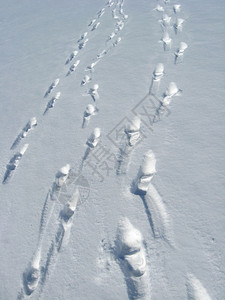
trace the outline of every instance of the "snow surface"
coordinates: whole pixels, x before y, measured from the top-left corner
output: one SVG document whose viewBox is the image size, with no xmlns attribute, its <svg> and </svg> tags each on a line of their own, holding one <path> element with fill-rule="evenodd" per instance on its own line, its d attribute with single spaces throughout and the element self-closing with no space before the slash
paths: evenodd
<svg viewBox="0 0 225 300">
<path fill-rule="evenodd" d="M 225 186 L 225 138 L 224 117 L 225 113 L 224 90 L 225 69 L 224 20 L 225 5 L 223 0 L 213 1 L 176 1 L 118 0 L 106 2 L 102 0 L 78 0 L 58 1 L 11 0 L 1 1 L 0 20 L 0 45 L 1 49 L 0 76 L 1 103 L 0 110 L 0 173 L 3 182 L 7 166 L 11 158 L 25 145 L 29 146 L 9 180 L 0 186 L 0 299 L 112 299 L 137 299 L 127 292 L 126 279 L 115 257 L 115 242 L 118 223 L 124 218 L 128 218 L 135 228 L 140 231 L 144 239 L 151 289 L 151 300 L 201 299 L 201 295 L 206 295 L 210 299 L 225 299 L 225 234 L 225 204 L 224 200 Z M 132 194 L 131 187 L 142 161 L 143 155 L 150 149 L 154 152 L 157 162 L 157 173 L 152 180 L 146 197 Z M 32 265 L 40 248 L 40 277 L 36 290 L 28 297 L 24 288 L 24 275 Z M 136 114 L 141 117 L 141 140 L 132 147 L 126 145 L 125 130 Z M 60 213 L 78 186 L 80 198 L 70 224 L 62 221 Z M 159 110 L 163 96 L 170 82 L 174 82 L 182 92 L 181 97 L 174 97 L 165 110 Z M 101 128 L 101 140 L 84 161 L 87 140 L 95 128 Z M 165 75 L 160 80 L 159 89 L 149 94 L 153 73 L 158 63 L 163 64 Z M 56 173 L 65 165 L 72 167 L 57 194 L 53 193 Z M 34 115 L 38 123 L 12 150 L 12 145 L 24 126 Z M 92 104 L 98 113 L 82 128 L 84 112 L 88 104 Z M 174 64 L 175 52 L 179 47 L 181 41 L 188 45 L 181 62 Z M 49 101 L 60 91 L 60 98 L 48 114 L 43 114 Z M 99 97 L 92 98 L 88 92 L 97 83 Z M 169 47 L 163 47 L 159 40 L 169 33 Z M 164 13 L 171 17 L 170 24 L 160 25 Z M 176 30 L 177 18 L 183 19 L 182 30 Z M 78 64 L 70 76 L 66 76 L 71 66 L 79 60 Z M 118 172 L 118 156 L 123 166 L 123 172 Z M 81 83 L 85 75 L 89 76 L 85 87 Z M 174 13 L 174 6 L 178 4 L 182 6 Z"/>
</svg>

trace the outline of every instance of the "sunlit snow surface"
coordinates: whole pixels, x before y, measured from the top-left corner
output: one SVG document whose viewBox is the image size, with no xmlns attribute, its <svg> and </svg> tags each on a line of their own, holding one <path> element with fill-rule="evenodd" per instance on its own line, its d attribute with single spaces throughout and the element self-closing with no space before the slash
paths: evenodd
<svg viewBox="0 0 225 300">
<path fill-rule="evenodd" d="M 0 20 L 0 46 L 1 50 L 0 73 L 0 156 L 1 189 L 0 193 L 0 299 L 102 299 L 106 300 L 139 299 L 130 290 L 115 249 L 115 243 L 118 225 L 125 217 L 141 233 L 148 272 L 150 292 L 141 291 L 142 299 L 162 300 L 167 299 L 223 299 L 225 294 L 225 257 L 224 252 L 225 204 L 224 200 L 225 186 L 225 136 L 224 121 L 225 113 L 224 90 L 225 68 L 224 21 L 225 1 L 176 1 L 118 0 L 112 1 L 94 0 L 44 1 L 1 1 Z M 132 187 L 145 153 L 153 150 L 156 160 L 156 172 L 145 195 L 133 194 Z M 141 126 L 137 142 L 128 144 L 125 130 L 133 121 L 136 114 L 141 118 Z M 101 133 L 97 145 L 86 154 L 88 147 L 86 143 L 95 128 L 99 128 Z M 58 190 L 55 185 L 58 172 L 64 166 L 69 166 Z M 94 106 L 93 113 L 83 127 L 84 112 L 89 104 Z M 78 186 L 79 194 L 75 211 L 70 211 L 70 202 Z M 175 83 L 179 91 L 168 98 L 168 88 L 171 82 Z M 14 167 L 11 160 L 15 154 L 27 148 Z M 157 64 L 163 64 L 163 69 L 156 81 L 154 76 Z M 188 45 L 178 58 L 176 54 L 182 42 Z M 5 172 L 13 166 L 13 171 L 4 183 Z M 29 129 L 25 126 L 33 117 L 35 121 Z"/>
</svg>

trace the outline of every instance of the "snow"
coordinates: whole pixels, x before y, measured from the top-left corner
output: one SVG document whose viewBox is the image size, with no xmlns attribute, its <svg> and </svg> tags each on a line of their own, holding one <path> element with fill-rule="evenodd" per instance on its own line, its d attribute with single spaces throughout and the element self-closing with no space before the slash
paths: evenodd
<svg viewBox="0 0 225 300">
<path fill-rule="evenodd" d="M 225 111 L 224 92 L 225 67 L 224 62 L 224 1 L 172 1 L 168 2 L 139 0 L 109 1 L 98 0 L 68 1 L 51 0 L 43 1 L 12 0 L 1 3 L 0 45 L 2 54 L 0 80 L 1 87 L 0 134 L 0 174 L 3 181 L 10 160 L 16 161 L 16 167 L 8 181 L 1 185 L 0 194 L 1 203 L 0 216 L 0 299 L 28 299 L 24 289 L 24 275 L 31 267 L 38 249 L 40 249 L 40 278 L 29 299 L 92 299 L 135 299 L 135 289 L 128 289 L 126 275 L 116 260 L 115 245 L 118 225 L 122 219 L 128 218 L 133 227 L 141 231 L 148 278 L 151 285 L 151 299 L 191 299 L 202 294 L 210 299 L 223 299 L 225 292 L 225 278 L 224 233 L 225 217 L 224 188 L 225 142 L 224 115 Z M 157 172 L 151 181 L 146 195 L 132 194 L 132 184 L 137 175 L 144 155 L 151 148 L 157 160 Z M 136 115 L 141 118 L 140 139 L 135 145 L 128 145 L 125 130 Z M 164 95 L 171 82 L 175 82 L 178 89 L 182 89 L 181 97 L 176 97 L 158 114 Z M 83 161 L 87 147 L 86 142 L 95 128 L 101 128 L 101 136 L 98 143 Z M 34 115 L 38 123 L 12 148 L 15 140 Z M 62 217 L 61 212 L 72 198 L 75 210 L 68 223 Z M 85 108 L 91 103 L 97 114 L 82 128 Z M 167 50 L 158 42 L 163 35 L 162 29 L 168 33 L 171 42 Z M 188 45 L 181 60 L 174 62 L 176 52 L 182 42 Z M 60 93 L 60 98 L 48 114 L 43 115 L 49 101 Z M 149 88 L 160 63 L 160 85 Z M 99 98 L 94 102 L 88 92 L 97 83 Z M 164 14 L 171 18 L 169 26 L 159 26 Z M 81 61 L 73 73 L 66 77 L 67 72 L 77 59 Z M 79 185 L 79 202 L 74 195 L 80 178 L 85 179 L 85 185 Z M 67 164 L 61 179 L 56 177 L 58 170 Z M 56 179 L 62 183 L 61 188 L 55 189 Z M 79 50 L 79 44 L 85 41 L 85 47 Z M 118 172 L 119 156 L 122 166 Z M 93 26 L 99 23 L 99 27 L 92 31 Z M 85 86 L 80 84 L 85 77 Z"/>
</svg>

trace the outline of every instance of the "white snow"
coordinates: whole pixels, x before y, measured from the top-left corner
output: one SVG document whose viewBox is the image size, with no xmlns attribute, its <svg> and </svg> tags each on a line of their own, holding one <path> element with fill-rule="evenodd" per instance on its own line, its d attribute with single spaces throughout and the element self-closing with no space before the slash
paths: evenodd
<svg viewBox="0 0 225 300">
<path fill-rule="evenodd" d="M 0 191 L 0 299 L 99 299 L 117 300 L 137 297 L 135 286 L 139 286 L 138 295 L 143 298 L 141 291 L 153 299 L 191 299 L 201 291 L 199 281 L 211 299 L 223 299 L 225 294 L 225 273 L 224 244 L 225 211 L 224 192 L 225 139 L 224 116 L 225 111 L 224 90 L 225 67 L 224 62 L 224 1 L 185 1 L 107 0 L 40 1 L 12 0 L 1 2 L 0 23 L 1 70 L 0 74 L 1 96 L 0 123 L 0 169 L 2 184 Z M 144 250 L 123 259 L 124 264 L 118 262 L 114 247 L 117 225 L 125 216 L 142 233 Z M 133 193 L 133 186 L 144 155 L 151 148 L 157 160 L 157 175 L 142 177 L 147 189 L 144 193 Z M 135 115 L 140 117 L 141 124 L 136 144 L 129 143 L 126 130 L 129 123 L 132 128 Z M 90 149 L 85 143 L 96 128 L 101 128 L 101 135 L 94 147 Z M 41 249 L 38 272 L 31 268 L 36 250 Z M 36 287 L 29 297 L 23 281 L 30 270 L 30 287 Z M 86 126 L 81 126 L 89 103 L 94 107 L 87 111 L 94 112 Z M 144 277 L 151 286 L 150 294 L 140 287 L 139 279 Z M 88 92 L 97 83 L 100 99 L 95 101 Z M 170 45 L 158 43 L 164 32 L 168 32 Z M 70 77 L 65 75 L 76 60 L 81 61 Z M 78 185 L 80 195 L 77 206 L 74 194 Z M 162 26 L 158 21 L 164 19 L 170 21 L 170 25 Z M 34 115 L 38 125 L 29 130 Z M 61 173 L 56 171 L 67 164 L 71 166 Z M 43 114 L 49 103 L 55 107 Z M 60 101 L 50 102 L 61 92 Z M 101 255 L 103 263 L 99 269 L 97 261 Z M 97 22 L 101 22 L 97 30 L 91 30 Z M 146 265 L 146 271 L 140 278 L 133 274 L 142 274 Z M 174 5 L 179 5 L 181 9 L 174 11 Z M 74 201 L 71 212 L 69 202 Z M 25 144 L 29 144 L 27 151 L 23 148 Z M 176 87 L 171 87 L 170 82 L 176 83 Z M 87 65 L 93 68 L 86 71 Z"/>
</svg>

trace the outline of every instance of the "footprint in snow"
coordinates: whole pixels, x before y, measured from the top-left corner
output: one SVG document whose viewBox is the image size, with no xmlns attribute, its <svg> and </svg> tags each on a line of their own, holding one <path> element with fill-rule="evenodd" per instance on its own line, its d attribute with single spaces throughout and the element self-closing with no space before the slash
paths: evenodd
<svg viewBox="0 0 225 300">
<path fill-rule="evenodd" d="M 35 291 L 39 283 L 40 279 L 40 267 L 41 251 L 42 250 L 38 249 L 34 257 L 27 270 L 27 271 L 24 272 L 23 277 L 23 284 L 25 293 L 29 296 L 30 295 Z"/>
<path fill-rule="evenodd" d="M 70 63 L 74 58 L 75 57 L 78 55 L 78 51 L 76 50 L 74 51 L 73 51 L 68 59 L 67 58 L 65 65 L 66 63 L 66 65 Z"/>
<path fill-rule="evenodd" d="M 160 104 L 158 108 L 154 117 L 153 122 L 154 124 L 157 120 L 158 119 L 159 121 L 160 118 L 165 112 L 171 101 L 174 96 L 179 96 L 182 94 L 182 90 L 178 88 L 175 82 L 171 82 L 166 90 L 166 91 L 163 95 L 163 99 L 161 100 L 159 99 Z M 154 97 L 156 98 L 155 94 Z"/>
<path fill-rule="evenodd" d="M 83 86 L 90 82 L 92 79 L 89 77 L 91 76 L 85 75 L 81 82 L 81 86 Z"/>
<path fill-rule="evenodd" d="M 86 45 L 88 41 L 88 39 L 85 39 L 83 42 L 79 43 L 78 47 L 80 50 L 84 48 Z"/>
<path fill-rule="evenodd" d="M 100 128 L 95 128 L 91 135 L 90 136 L 87 140 L 86 145 L 88 146 L 86 150 L 83 158 L 82 161 L 81 165 L 80 170 L 82 170 L 84 162 L 86 161 L 89 155 L 93 148 L 94 149 L 96 147 L 100 140 L 101 132 Z"/>
<path fill-rule="evenodd" d="M 93 116 L 97 113 L 95 112 L 98 112 L 98 109 L 91 104 L 90 104 L 86 107 L 83 118 L 82 128 L 86 128 L 92 116 Z"/>
<path fill-rule="evenodd" d="M 29 145 L 30 144 L 25 144 L 21 149 L 21 150 L 16 153 L 10 160 L 6 167 L 6 170 L 3 181 L 2 182 L 3 184 L 7 183 L 12 176 L 15 171 L 17 168 L 19 164 L 21 159 L 25 153 Z"/>
<path fill-rule="evenodd" d="M 102 52 L 97 55 L 97 58 L 98 60 L 102 58 L 107 54 L 107 50 L 104 49 Z"/>
<path fill-rule="evenodd" d="M 112 32 L 109 36 L 107 40 L 105 41 L 107 42 L 114 38 L 116 34 L 115 32 Z"/>
<path fill-rule="evenodd" d="M 188 47 L 188 45 L 184 42 L 180 42 L 179 48 L 178 48 L 174 54 L 175 56 L 175 64 L 183 62 L 183 58 L 184 52 Z"/>
<path fill-rule="evenodd" d="M 171 49 L 172 41 L 172 39 L 170 37 L 168 32 L 166 32 L 168 31 L 164 32 L 163 36 L 159 42 L 162 42 L 163 43 L 163 47 L 164 51 L 167 51 Z"/>
<path fill-rule="evenodd" d="M 99 26 L 100 24 L 100 22 L 96 22 L 98 23 L 94 24 L 91 30 L 92 31 L 96 30 Z"/>
<path fill-rule="evenodd" d="M 158 63 L 156 66 L 152 76 L 152 80 L 149 92 L 151 94 L 156 94 L 158 92 L 161 80 L 163 77 L 165 73 L 164 70 L 164 65 L 162 63 Z"/>
<path fill-rule="evenodd" d="M 150 299 L 150 276 L 148 267 L 147 260 L 146 250 L 144 245 L 145 243 L 142 236 L 141 232 L 132 225 L 128 218 L 123 218 L 120 222 L 118 226 L 115 244 L 115 256 L 124 275 L 127 287 L 128 297 L 133 300 L 140 299 Z"/>
<path fill-rule="evenodd" d="M 89 89 L 88 94 L 88 96 L 89 94 L 95 103 L 97 99 L 98 101 L 99 97 L 98 90 L 99 86 L 98 84 L 94 84 L 92 88 Z"/>
<path fill-rule="evenodd" d="M 173 10 L 176 15 L 179 11 L 180 13 L 181 7 L 181 5 L 180 4 L 177 4 L 173 5 Z"/>
<path fill-rule="evenodd" d="M 162 6 L 158 5 L 152 10 L 155 11 L 153 10 L 160 12 L 164 12 L 164 8 Z"/>
<path fill-rule="evenodd" d="M 102 8 L 97 14 L 98 18 L 100 18 L 104 15 L 105 11 L 105 8 Z"/>
<path fill-rule="evenodd" d="M 54 80 L 54 81 L 50 86 L 46 92 L 44 96 L 45 97 L 47 97 L 52 91 L 59 83 L 60 79 L 58 78 Z"/>
<path fill-rule="evenodd" d="M 149 150 L 149 151 L 145 153 L 142 163 L 140 167 L 137 175 L 136 178 L 132 184 L 132 186 L 131 191 L 135 194 L 141 195 L 145 195 L 146 194 L 151 181 L 156 172 L 156 159 L 154 154 L 152 150 Z"/>
<path fill-rule="evenodd" d="M 115 47 L 119 44 L 122 39 L 121 37 L 118 37 L 116 41 L 113 43 L 113 47 Z"/>
<path fill-rule="evenodd" d="M 88 66 L 86 67 L 85 71 L 88 71 L 92 73 L 93 71 L 94 73 L 94 68 L 98 63 L 100 61 L 98 58 L 96 61 L 92 63 Z"/>
<path fill-rule="evenodd" d="M 92 19 L 88 25 L 88 27 L 92 26 L 96 21 L 96 19 L 93 19 L 93 21 Z"/>
<path fill-rule="evenodd" d="M 163 28 L 164 29 L 169 28 L 170 27 L 171 17 L 170 18 L 167 14 L 163 14 L 163 16 L 161 20 L 159 20 L 159 22 Z"/>
<path fill-rule="evenodd" d="M 65 75 L 68 76 L 73 72 L 75 71 L 80 62 L 80 60 L 77 60 L 70 68 L 67 74 Z"/>
<path fill-rule="evenodd" d="M 30 131 L 36 127 L 37 125 L 37 120 L 34 116 L 33 118 L 31 118 L 24 128 L 22 130 L 13 143 L 11 147 L 11 149 L 12 149 L 16 148 L 22 139 L 26 137 L 29 131 Z"/>
<path fill-rule="evenodd" d="M 174 28 L 175 34 L 179 34 L 177 33 L 182 32 L 183 28 L 184 19 L 180 18 L 177 18 L 176 23 L 175 21 Z"/>
<path fill-rule="evenodd" d="M 88 32 L 85 32 L 85 34 L 84 32 L 78 40 L 77 43 L 79 43 L 87 36 Z"/>
<path fill-rule="evenodd" d="M 116 14 L 116 9 L 113 9 L 112 11 L 112 15 L 113 19 L 119 19 L 119 18 Z"/>
<path fill-rule="evenodd" d="M 60 92 L 57 92 L 55 96 L 49 101 L 45 110 L 43 114 L 44 116 L 48 111 L 48 110 L 54 107 L 56 101 L 60 98 L 61 94 Z"/>
</svg>

